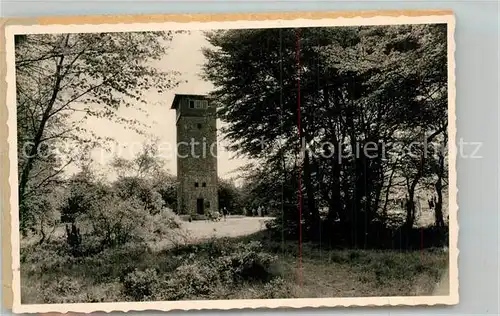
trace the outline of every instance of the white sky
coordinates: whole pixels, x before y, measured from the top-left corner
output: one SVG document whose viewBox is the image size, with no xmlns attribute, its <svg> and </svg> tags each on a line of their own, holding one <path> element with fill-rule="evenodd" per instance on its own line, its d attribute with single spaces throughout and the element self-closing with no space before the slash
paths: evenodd
<svg viewBox="0 0 500 316">
<path fill-rule="evenodd" d="M 166 70 L 175 70 L 181 72 L 180 80 L 188 82 L 181 84 L 176 88 L 160 95 L 155 92 L 149 93 L 147 97 L 149 103 L 140 107 L 146 110 L 146 114 L 134 108 L 120 108 L 119 114 L 129 119 L 136 119 L 151 126 L 149 132 L 159 138 L 162 156 L 167 158 L 166 166 L 172 174 L 176 175 L 176 160 L 174 152 L 176 141 L 175 110 L 170 109 L 175 93 L 190 94 L 207 94 L 213 87 L 210 82 L 203 81 L 199 76 L 204 59 L 201 48 L 209 45 L 200 31 L 191 31 L 191 34 L 176 34 L 170 44 L 168 53 L 161 61 L 157 63 L 157 67 Z M 109 176 L 113 177 L 106 166 L 115 153 L 121 157 L 129 159 L 140 150 L 142 143 L 148 139 L 121 125 L 112 123 L 108 120 L 92 118 L 84 123 L 84 127 L 91 130 L 99 136 L 112 137 L 120 144 L 121 148 L 114 148 L 111 153 L 100 150 L 94 150 L 92 156 L 96 162 L 96 167 Z M 218 175 L 223 178 L 233 177 L 237 174 L 231 172 L 249 161 L 243 158 L 234 158 L 234 154 L 224 149 L 220 133 L 218 137 Z M 221 124 L 218 120 L 218 129 Z"/>
</svg>

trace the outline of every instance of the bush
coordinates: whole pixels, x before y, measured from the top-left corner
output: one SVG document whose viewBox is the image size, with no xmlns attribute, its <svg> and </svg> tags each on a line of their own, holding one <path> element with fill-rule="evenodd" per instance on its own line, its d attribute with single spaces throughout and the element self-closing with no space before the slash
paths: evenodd
<svg viewBox="0 0 500 316">
<path fill-rule="evenodd" d="M 65 242 L 61 245 L 61 241 L 53 241 L 39 245 L 32 245 L 21 248 L 20 255 L 23 268 L 23 272 L 30 273 L 38 273 L 43 274 L 57 272 L 70 263 L 76 262 L 78 259 L 71 256 L 68 248 L 64 248 Z"/>
<path fill-rule="evenodd" d="M 144 271 L 140 271 L 136 269 L 127 275 L 122 282 L 124 294 L 132 298 L 136 301 L 140 301 L 152 299 L 152 297 L 158 290 L 160 282 L 157 274 L 156 270 L 152 269 L 147 269 Z"/>
<path fill-rule="evenodd" d="M 167 281 L 162 285 L 161 299 L 166 300 L 179 300 L 200 297 L 206 297 L 221 283 L 217 272 L 213 267 L 213 266 L 204 262 L 197 262 L 195 263 L 185 264 L 178 267 Z"/>
<path fill-rule="evenodd" d="M 66 241 L 70 249 L 71 254 L 74 256 L 78 256 L 82 254 L 81 248 L 82 240 L 81 236 L 80 231 L 73 222 L 71 225 L 72 226 L 66 225 Z"/>
<path fill-rule="evenodd" d="M 288 204 L 284 204 L 284 216 L 279 216 L 274 219 L 270 220 L 266 222 L 266 226 L 267 230 L 271 233 L 272 238 L 278 240 L 284 238 L 287 240 L 294 240 L 298 239 L 299 235 L 299 221 L 295 217 L 295 212 L 296 206 Z"/>
<path fill-rule="evenodd" d="M 269 282 L 265 284 L 263 289 L 258 298 L 261 299 L 276 299 L 289 298 L 293 297 L 292 291 L 293 289 L 290 283 L 286 282 L 283 278 L 279 277 L 273 279 Z"/>
<path fill-rule="evenodd" d="M 142 211 L 144 206 L 139 199 L 129 196 L 125 198 L 114 192 L 112 188 L 105 184 L 94 181 L 92 175 L 87 172 L 81 172 L 69 181 L 68 194 L 67 198 L 61 209 L 61 219 L 65 222 L 71 223 L 71 228 L 66 230 L 67 242 L 75 257 L 81 253 L 83 248 L 87 248 L 93 251 L 101 250 L 105 247 L 123 244 L 134 239 L 139 233 L 140 228 L 144 225 L 144 215 Z"/>
<path fill-rule="evenodd" d="M 276 258 L 262 251 L 262 245 L 258 242 L 231 244 L 226 239 L 214 240 L 202 245 L 188 246 L 177 251 L 178 265 L 173 272 L 159 278 L 153 273 L 146 278 L 144 274 L 135 271 L 126 278 L 127 283 L 123 282 L 129 296 L 133 296 L 137 300 L 151 299 L 151 295 L 157 300 L 178 300 L 220 297 L 221 293 L 226 293 L 227 290 L 244 282 L 266 281 L 271 279 L 270 267 Z M 154 295 L 148 290 L 155 287 Z"/>
<path fill-rule="evenodd" d="M 52 289 L 54 293 L 62 296 L 75 295 L 79 293 L 82 287 L 82 286 L 78 281 L 71 279 L 68 277 L 62 277 L 61 279 L 56 282 Z"/>
<path fill-rule="evenodd" d="M 242 206 L 242 195 L 239 189 L 231 182 L 223 179 L 218 179 L 218 200 L 219 208 L 221 209 L 225 208 L 228 211 L 233 215 L 239 215 L 243 213 Z"/>
<path fill-rule="evenodd" d="M 161 194 L 154 189 L 152 181 L 151 180 L 137 177 L 122 177 L 114 182 L 113 187 L 115 193 L 122 199 L 126 199 L 133 198 L 139 200 L 141 203 L 141 209 L 146 211 L 153 215 L 159 213 L 163 208 L 165 203 L 164 202 Z"/>
<path fill-rule="evenodd" d="M 83 284 L 77 280 L 64 276 L 58 280 L 53 281 L 45 284 L 41 289 L 44 304 L 45 303 L 75 303 L 80 302 L 83 295 L 84 289 Z"/>
<path fill-rule="evenodd" d="M 150 220 L 156 225 L 156 229 L 161 231 L 165 233 L 170 230 L 180 228 L 182 224 L 181 225 L 182 221 L 181 218 L 174 213 L 171 209 L 163 209 L 162 211 L 157 214 L 152 216 Z"/>
<path fill-rule="evenodd" d="M 232 254 L 220 257 L 216 262 L 217 270 L 222 274 L 233 281 L 238 281 L 243 280 L 247 281 L 251 280 L 253 281 L 258 280 L 262 281 L 267 280 L 270 276 L 269 268 L 276 258 L 266 253 L 262 252 L 262 243 L 253 241 L 247 244 L 239 243 Z"/>
<path fill-rule="evenodd" d="M 124 200 L 114 195 L 104 197 L 93 206 L 88 213 L 88 219 L 91 223 L 92 233 L 100 237 L 104 246 L 112 246 L 121 245 L 131 241 L 142 241 L 144 237 L 144 229 L 147 218 L 142 210 L 142 203 L 136 199 L 132 198 Z"/>
<path fill-rule="evenodd" d="M 163 201 L 165 206 L 172 209 L 172 210 L 176 210 L 177 208 L 177 185 L 178 185 L 174 177 L 166 177 L 165 181 L 161 181 L 156 187 L 157 187 L 157 191 L 160 195 Z"/>
<path fill-rule="evenodd" d="M 81 215 L 85 215 L 90 208 L 103 196 L 109 194 L 109 188 L 94 181 L 95 180 L 93 174 L 87 169 L 76 174 L 67 182 L 68 186 L 67 187 L 66 198 L 61 207 L 61 221 L 67 223 L 74 223 Z"/>
<path fill-rule="evenodd" d="M 217 259 L 221 257 L 232 253 L 237 249 L 238 249 L 238 245 L 234 245 L 230 238 L 217 238 L 213 237 L 210 241 L 200 245 L 198 245 L 199 251 L 206 253 L 209 257 L 213 259 Z"/>
</svg>

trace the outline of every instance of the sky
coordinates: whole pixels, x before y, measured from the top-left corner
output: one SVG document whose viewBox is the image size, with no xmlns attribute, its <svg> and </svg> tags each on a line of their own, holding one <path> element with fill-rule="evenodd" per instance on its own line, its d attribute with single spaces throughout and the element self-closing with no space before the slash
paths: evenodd
<svg viewBox="0 0 500 316">
<path fill-rule="evenodd" d="M 173 152 L 176 142 L 175 110 L 170 109 L 175 94 L 208 94 L 213 88 L 210 82 L 205 81 L 200 78 L 201 68 L 205 59 L 200 49 L 209 45 L 201 31 L 191 31 L 190 34 L 175 34 L 167 54 L 161 61 L 156 62 L 155 66 L 163 70 L 173 70 L 181 72 L 179 79 L 186 82 L 171 90 L 160 94 L 153 92 L 147 94 L 148 104 L 140 107 L 146 111 L 142 111 L 134 108 L 119 108 L 119 115 L 128 118 L 134 118 L 150 126 L 147 131 L 159 139 L 161 157 L 166 158 L 166 167 L 170 173 L 176 175 L 176 158 Z M 92 118 L 84 123 L 83 127 L 92 131 L 99 136 L 114 138 L 120 146 L 112 148 L 111 152 L 107 152 L 101 149 L 94 149 L 91 155 L 95 162 L 94 166 L 106 175 L 112 177 L 110 169 L 106 166 L 114 156 L 130 159 L 139 151 L 142 145 L 149 137 L 141 135 L 118 124 L 113 123 L 105 119 Z M 238 173 L 231 172 L 244 165 L 250 161 L 243 158 L 235 158 L 233 153 L 228 151 L 224 148 L 225 144 L 222 140 L 222 135 L 218 131 L 218 173 L 219 177 L 227 179 L 234 177 Z M 222 123 L 218 120 L 217 125 L 219 130 Z"/>
</svg>

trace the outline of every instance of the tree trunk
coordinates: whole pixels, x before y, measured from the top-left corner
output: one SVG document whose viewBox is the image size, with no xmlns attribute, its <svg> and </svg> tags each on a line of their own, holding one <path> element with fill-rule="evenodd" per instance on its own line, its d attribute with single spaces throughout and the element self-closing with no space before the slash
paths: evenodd
<svg viewBox="0 0 500 316">
<path fill-rule="evenodd" d="M 414 198 L 416 186 L 422 177 L 424 173 L 425 161 L 426 148 L 424 148 L 421 155 L 420 159 L 420 163 L 418 168 L 417 173 L 414 178 L 411 185 L 408 189 L 409 199 L 406 206 L 407 213 L 405 226 L 411 230 L 413 226 L 415 218 L 415 203 Z M 434 134 L 427 138 L 427 143 L 431 141 L 438 134 Z M 425 138 L 425 133 L 424 136 Z"/>
<path fill-rule="evenodd" d="M 332 156 L 330 160 L 331 164 L 332 171 L 330 175 L 331 176 L 330 185 L 332 194 L 329 200 L 329 208 L 327 220 L 330 224 L 338 219 L 342 222 L 345 222 L 346 217 L 344 211 L 342 207 L 340 178 L 341 172 L 341 167 L 339 159 L 340 159 L 341 155 L 339 151 L 339 143 L 336 135 L 334 133 L 331 137 L 333 141 L 333 147 L 334 145 L 333 156 L 331 151 L 325 156 Z"/>
<path fill-rule="evenodd" d="M 443 216 L 442 207 L 443 203 L 442 186 L 442 180 L 444 172 L 444 156 L 441 154 L 439 154 L 439 166 L 438 179 L 435 185 L 435 187 L 437 195 L 437 201 L 435 207 L 435 222 L 436 226 L 441 228 L 445 226 Z"/>
<path fill-rule="evenodd" d="M 304 154 L 304 185 L 306 190 L 307 200 L 307 210 L 305 218 L 309 227 L 311 227 L 312 238 L 317 238 L 316 234 L 318 230 L 314 228 L 319 226 L 319 214 L 318 210 L 316 206 L 315 197 L 315 190 L 313 184 L 311 180 L 311 160 L 307 149 Z"/>
<path fill-rule="evenodd" d="M 40 222 L 40 228 L 41 238 L 38 243 L 40 245 L 45 241 L 46 237 L 46 235 L 44 229 L 44 217 L 43 214 Z"/>
<path fill-rule="evenodd" d="M 330 175 L 331 177 L 329 182 L 331 189 L 331 195 L 328 199 L 328 203 L 329 207 L 328 211 L 327 222 L 331 225 L 338 219 L 342 220 L 345 216 L 342 211 L 341 198 L 340 175 L 341 168 L 339 159 L 341 155 L 340 151 L 338 136 L 335 130 L 337 115 L 332 115 L 332 119 L 330 121 L 333 132 L 327 136 L 332 139 L 332 144 L 334 148 L 322 148 L 322 150 L 326 151 L 326 157 L 330 157 L 329 161 L 331 164 L 332 171 Z M 331 93 L 327 83 L 323 88 L 323 99 L 322 104 L 325 109 L 332 109 L 336 113 L 338 104 L 333 103 L 333 107 L 330 107 Z"/>
<path fill-rule="evenodd" d="M 22 168 L 22 172 L 21 172 L 18 190 L 19 194 L 19 204 L 23 206 L 26 190 L 32 168 L 33 169 L 35 161 L 37 157 L 39 148 L 47 123 L 49 119 L 58 94 L 59 92 L 62 79 L 62 75 L 61 73 L 64 60 L 64 56 L 62 54 L 56 67 L 55 77 L 55 81 L 51 97 L 47 104 L 34 137 L 32 146 L 29 152 L 26 162 Z M 20 223 L 22 232 L 26 230 L 26 217 L 25 210 L 20 212 Z"/>
<path fill-rule="evenodd" d="M 384 184 L 379 184 L 377 183 L 375 191 L 375 197 L 373 205 L 373 210 L 374 214 L 377 214 L 378 212 L 380 202 L 382 193 L 383 185 Z"/>
<path fill-rule="evenodd" d="M 419 180 L 415 179 L 412 184 L 408 191 L 408 199 L 406 203 L 406 219 L 405 226 L 410 230 L 412 229 L 414 224 L 415 218 L 415 203 L 414 199 L 415 193 L 415 189 L 418 182 L 418 181 Z"/>
<path fill-rule="evenodd" d="M 395 173 L 396 167 L 395 169 L 395 165 L 392 170 L 388 181 L 387 188 L 385 194 L 385 198 L 382 214 L 382 216 L 385 218 L 383 219 L 387 218 L 387 210 L 390 192 L 390 191 L 392 184 L 393 177 Z"/>
</svg>

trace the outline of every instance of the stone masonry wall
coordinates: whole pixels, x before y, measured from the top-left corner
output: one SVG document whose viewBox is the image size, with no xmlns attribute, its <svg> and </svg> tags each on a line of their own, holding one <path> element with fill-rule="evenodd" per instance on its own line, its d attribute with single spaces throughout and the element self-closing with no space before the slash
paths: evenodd
<svg viewBox="0 0 500 316">
<path fill-rule="evenodd" d="M 177 123 L 177 144 L 178 148 L 177 169 L 177 176 L 179 183 L 178 200 L 179 210 L 179 214 L 196 214 L 197 210 L 197 199 L 202 198 L 204 202 L 205 213 L 209 211 L 213 212 L 218 210 L 217 159 L 217 144 L 215 110 L 210 107 L 206 110 L 200 109 L 189 109 L 188 103 L 190 99 L 186 98 L 180 101 L 177 111 L 180 111 L 180 117 Z M 198 184 L 197 188 L 194 183 Z"/>
</svg>

